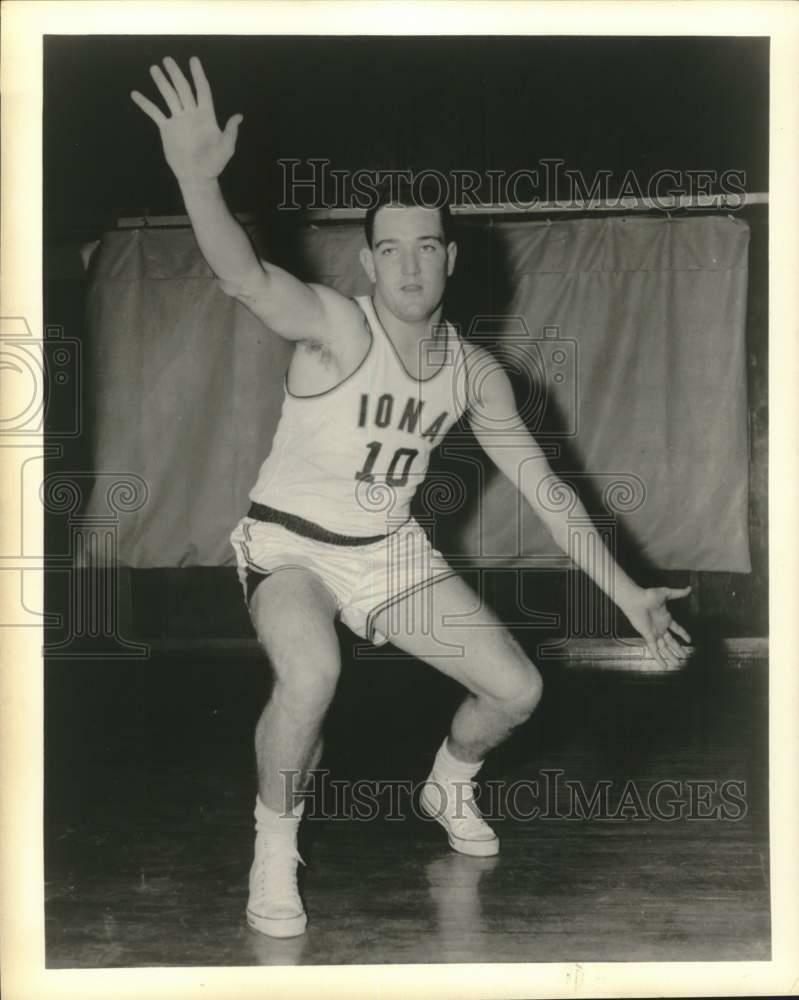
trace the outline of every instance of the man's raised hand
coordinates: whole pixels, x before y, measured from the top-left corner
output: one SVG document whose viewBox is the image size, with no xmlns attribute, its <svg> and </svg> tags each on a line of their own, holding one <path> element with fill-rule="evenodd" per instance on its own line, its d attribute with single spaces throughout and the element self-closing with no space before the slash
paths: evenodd
<svg viewBox="0 0 799 1000">
<path fill-rule="evenodd" d="M 166 160 L 180 183 L 200 183 L 212 180 L 219 176 L 233 154 L 239 125 L 244 117 L 240 114 L 233 115 L 221 131 L 218 126 L 210 87 L 199 59 L 192 56 L 189 64 L 196 94 L 173 58 L 168 57 L 163 60 L 166 75 L 158 65 L 150 67 L 151 76 L 171 115 L 164 114 L 159 107 L 137 91 L 131 92 L 131 98 L 159 127 Z"/>
</svg>

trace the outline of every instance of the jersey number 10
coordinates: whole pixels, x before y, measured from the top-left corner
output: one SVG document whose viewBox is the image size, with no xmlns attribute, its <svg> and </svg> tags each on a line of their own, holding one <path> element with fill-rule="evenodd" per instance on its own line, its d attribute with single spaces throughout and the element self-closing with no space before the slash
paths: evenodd
<svg viewBox="0 0 799 1000">
<path fill-rule="evenodd" d="M 386 472 L 385 483 L 390 486 L 401 487 L 408 483 L 410 469 L 414 460 L 418 454 L 418 449 L 403 448 L 397 449 L 393 456 Z M 372 471 L 382 448 L 382 443 L 375 441 L 367 444 L 368 454 L 363 468 L 355 474 L 356 480 L 370 482 L 374 481 L 374 475 Z"/>
</svg>

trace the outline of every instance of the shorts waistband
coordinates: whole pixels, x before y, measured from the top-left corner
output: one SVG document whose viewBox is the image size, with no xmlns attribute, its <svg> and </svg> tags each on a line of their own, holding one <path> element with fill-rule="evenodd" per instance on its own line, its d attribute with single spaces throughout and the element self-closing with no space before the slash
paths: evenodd
<svg viewBox="0 0 799 1000">
<path fill-rule="evenodd" d="M 386 538 L 388 534 L 369 536 L 350 536 L 333 532 L 317 524 L 299 516 L 272 508 L 266 505 L 251 501 L 247 516 L 256 520 L 271 523 L 275 523 L 298 535 L 330 544 L 344 546 L 362 546 L 376 543 Z"/>
</svg>

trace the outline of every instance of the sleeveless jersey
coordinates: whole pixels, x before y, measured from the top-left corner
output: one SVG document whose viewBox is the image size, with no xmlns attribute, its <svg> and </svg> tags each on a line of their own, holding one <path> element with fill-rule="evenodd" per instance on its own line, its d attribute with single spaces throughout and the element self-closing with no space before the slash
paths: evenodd
<svg viewBox="0 0 799 1000">
<path fill-rule="evenodd" d="M 427 471 L 431 452 L 466 409 L 466 369 L 463 347 L 453 326 L 444 323 L 437 335 L 421 344 L 422 355 L 430 367 L 441 366 L 430 378 L 417 379 L 408 372 L 378 318 L 370 297 L 355 299 L 363 312 L 372 339 L 368 351 L 356 370 L 331 389 L 311 396 L 292 395 L 286 379 L 284 404 L 272 448 L 249 495 L 251 500 L 304 518 L 338 534 L 365 537 L 391 532 L 409 517 L 411 499 Z"/>
</svg>

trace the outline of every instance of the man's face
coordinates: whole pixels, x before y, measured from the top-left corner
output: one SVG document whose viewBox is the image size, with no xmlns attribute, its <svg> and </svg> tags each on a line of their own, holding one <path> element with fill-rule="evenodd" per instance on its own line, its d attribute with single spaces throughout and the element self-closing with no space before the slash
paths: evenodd
<svg viewBox="0 0 799 1000">
<path fill-rule="evenodd" d="M 446 246 L 439 210 L 418 207 L 383 206 L 375 214 L 372 249 L 366 248 L 361 252 L 361 261 L 368 276 L 375 286 L 375 296 L 395 316 L 402 321 L 412 323 L 428 319 L 442 302 L 447 279 L 454 269 L 456 246 L 452 241 Z"/>
</svg>

